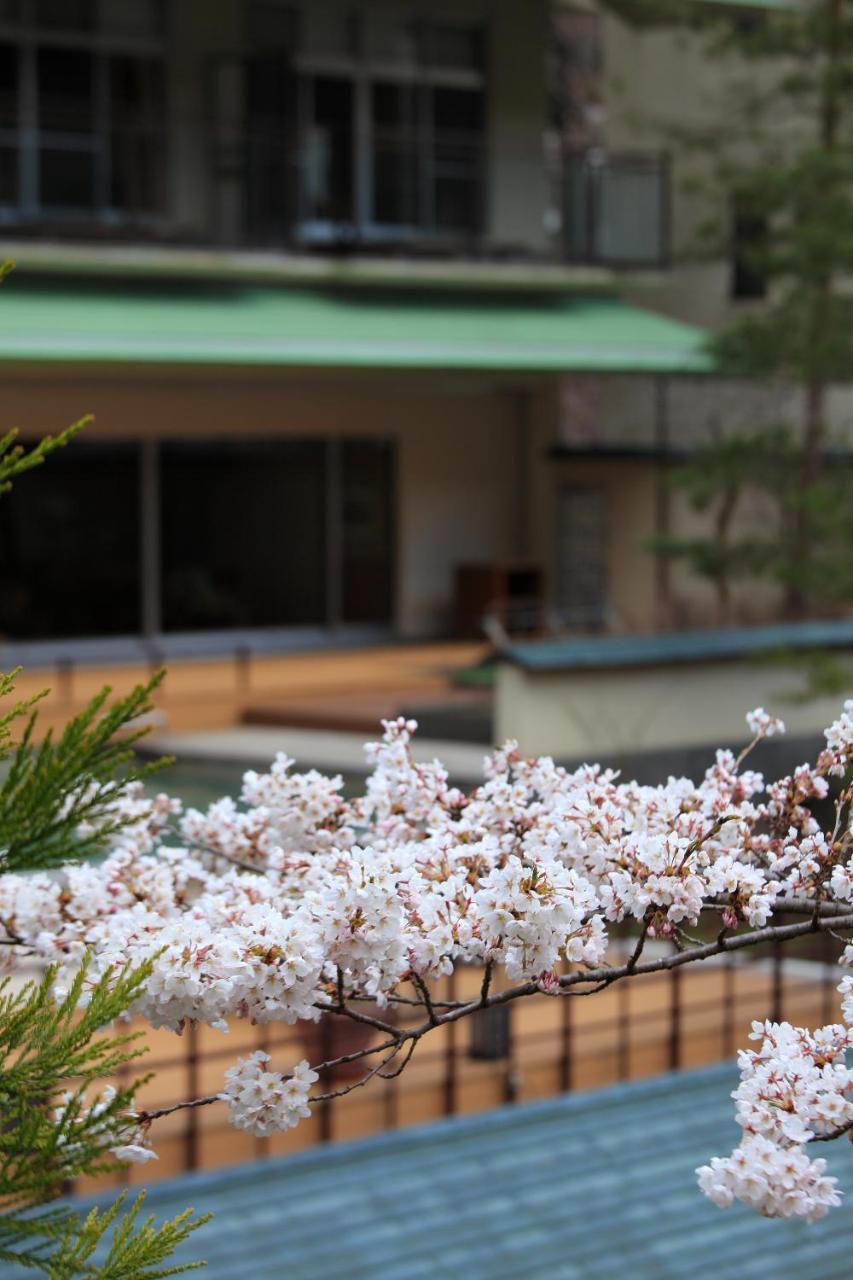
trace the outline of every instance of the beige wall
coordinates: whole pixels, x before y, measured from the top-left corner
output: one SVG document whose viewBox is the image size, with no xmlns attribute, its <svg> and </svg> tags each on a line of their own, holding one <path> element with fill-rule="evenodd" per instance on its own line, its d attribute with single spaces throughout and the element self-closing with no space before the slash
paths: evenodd
<svg viewBox="0 0 853 1280">
<path fill-rule="evenodd" d="M 488 192 L 488 237 L 497 244 L 544 252 L 549 245 L 543 219 L 549 200 L 545 168 L 543 142 L 546 118 L 546 87 L 545 64 L 548 0 L 495 0 L 491 8 L 489 71 Z"/>
<path fill-rule="evenodd" d="M 839 715 L 839 697 L 794 700 L 805 684 L 802 669 L 745 661 L 531 675 L 505 663 L 498 668 L 495 741 L 517 740 L 525 754 L 545 754 L 607 763 L 608 754 L 742 742 L 747 735 L 743 715 L 760 704 L 783 717 L 792 735 L 816 734 Z"/>
<path fill-rule="evenodd" d="M 510 513 L 514 502 L 513 405 L 507 394 L 485 383 L 462 378 L 407 381 L 399 378 L 307 381 L 292 377 L 170 377 L 151 371 L 122 378 L 95 375 L 29 379 L 22 375 L 4 378 L 4 421 L 25 423 L 28 437 L 56 430 L 83 412 L 94 412 L 97 421 L 85 433 L 89 440 L 199 437 L 218 438 L 382 436 L 396 441 L 398 466 L 397 623 L 402 635 L 429 635 L 444 631 L 450 623 L 454 566 L 462 560 L 502 559 L 511 553 Z"/>
</svg>

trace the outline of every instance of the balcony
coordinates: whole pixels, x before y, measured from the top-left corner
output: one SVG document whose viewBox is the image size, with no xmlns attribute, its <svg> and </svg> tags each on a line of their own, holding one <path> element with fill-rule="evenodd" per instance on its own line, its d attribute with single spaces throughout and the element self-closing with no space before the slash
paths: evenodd
<svg viewBox="0 0 853 1280">
<path fill-rule="evenodd" d="M 615 268 L 659 269 L 668 266 L 670 255 L 670 166 L 665 154 L 611 153 L 595 149 L 569 156 L 564 170 L 563 247 L 566 260 L 573 263 Z"/>
</svg>

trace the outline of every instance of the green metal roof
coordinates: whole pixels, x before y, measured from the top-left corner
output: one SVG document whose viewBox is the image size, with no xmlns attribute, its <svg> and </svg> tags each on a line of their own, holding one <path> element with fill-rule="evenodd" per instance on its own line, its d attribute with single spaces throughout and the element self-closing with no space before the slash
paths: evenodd
<svg viewBox="0 0 853 1280">
<path fill-rule="evenodd" d="M 648 635 L 610 635 L 525 642 L 507 645 L 496 654 L 497 658 L 532 672 L 551 672 L 579 669 L 596 669 L 679 664 L 738 659 L 775 652 L 847 649 L 853 648 L 853 620 L 830 620 L 748 627 L 660 633 Z"/>
<path fill-rule="evenodd" d="M 307 289 L 211 286 L 177 287 L 116 283 L 112 286 L 21 280 L 0 290 L 0 361 L 291 366 L 555 372 L 578 370 L 623 373 L 707 372 L 711 365 L 700 330 L 607 296 L 467 292 Z"/>
<path fill-rule="evenodd" d="M 737 1074 L 730 1064 L 462 1117 L 256 1163 L 188 1176 L 151 1187 L 144 1209 L 159 1219 L 190 1206 L 215 1213 L 212 1221 L 181 1246 L 174 1261 L 207 1258 L 206 1280 L 527 1280 L 850 1280 L 853 1246 L 853 1149 L 842 1141 L 823 1151 L 848 1198 L 818 1224 L 764 1220 L 742 1206 L 720 1211 L 698 1192 L 694 1169 L 714 1154 L 726 1154 L 739 1141 L 730 1094 Z M 30 1274 L 0 1266 L 1 1280 Z"/>
</svg>

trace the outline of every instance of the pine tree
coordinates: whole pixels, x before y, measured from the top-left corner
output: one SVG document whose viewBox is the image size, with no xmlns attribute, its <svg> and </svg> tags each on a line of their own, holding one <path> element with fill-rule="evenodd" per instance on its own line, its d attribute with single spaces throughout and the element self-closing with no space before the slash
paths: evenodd
<svg viewBox="0 0 853 1280">
<path fill-rule="evenodd" d="M 66 993 L 56 993 L 53 970 L 19 988 L 9 978 L 0 985 L 0 1262 L 38 1271 L 53 1280 L 155 1280 L 189 1268 L 168 1264 L 174 1248 L 203 1222 L 189 1211 L 159 1225 L 141 1215 L 143 1194 L 130 1203 L 121 1194 L 111 1206 L 82 1215 L 58 1197 L 72 1179 L 117 1168 L 117 1154 L 129 1139 L 128 1117 L 143 1078 L 114 1090 L 104 1082 L 144 1052 L 136 1034 L 114 1035 L 109 1028 L 131 1005 L 149 976 L 146 965 L 89 984 L 85 959 Z M 55 738 L 49 733 L 38 740 L 36 698 L 18 702 L 14 698 L 16 671 L 0 677 L 0 761 L 0 873 L 42 871 L 97 854 L 122 822 L 115 815 L 115 801 L 148 770 L 135 767 L 132 747 L 143 731 L 134 723 L 147 712 L 158 677 L 108 707 L 109 689 L 105 689 Z M 11 432 L 0 440 L 0 493 L 74 437 L 82 422 L 26 451 Z M 14 943 L 14 931 L 7 925 L 7 938 Z"/>
<path fill-rule="evenodd" d="M 827 467 L 829 387 L 853 376 L 853 297 L 843 283 L 853 264 L 853 0 L 797 0 L 774 8 L 681 0 L 607 0 L 608 7 L 630 22 L 691 26 L 725 79 L 732 117 L 678 133 L 679 145 L 709 165 L 711 190 L 726 197 L 727 218 L 707 224 L 708 242 L 732 250 L 737 224 L 753 232 L 739 247 L 742 262 L 766 287 L 765 303 L 744 313 L 715 338 L 711 346 L 721 373 L 783 380 L 802 390 L 801 429 L 793 435 L 774 432 L 775 446 L 768 453 L 768 423 L 756 423 L 756 434 L 739 449 L 727 438 L 709 446 L 675 481 L 681 488 L 703 491 L 702 503 L 715 514 L 716 526 L 701 549 L 696 539 L 686 546 L 673 539 L 657 542 L 657 553 L 682 558 L 719 584 L 745 572 L 774 577 L 784 585 L 787 616 L 802 616 L 811 603 L 853 599 L 850 565 L 852 480 L 849 468 Z M 778 528 L 761 554 L 740 559 L 723 535 L 733 485 L 741 492 L 756 485 L 775 497 L 779 510 Z M 755 456 L 763 455 L 774 481 L 755 473 Z M 774 483 L 784 473 L 781 489 Z"/>
</svg>

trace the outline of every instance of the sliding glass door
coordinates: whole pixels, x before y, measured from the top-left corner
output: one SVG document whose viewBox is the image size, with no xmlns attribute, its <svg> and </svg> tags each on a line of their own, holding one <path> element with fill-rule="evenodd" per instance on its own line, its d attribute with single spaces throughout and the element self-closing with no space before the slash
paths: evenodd
<svg viewBox="0 0 853 1280">
<path fill-rule="evenodd" d="M 323 624 L 326 617 L 326 516 L 325 447 L 323 442 L 279 441 L 267 443 L 169 443 L 161 446 L 162 630 L 179 631 Z"/>
<path fill-rule="evenodd" d="M 256 629 L 392 623 L 394 608 L 394 446 L 383 440 L 298 439 L 263 442 L 191 441 L 117 445 L 77 442 L 0 499 L 0 639 L 75 638 Z"/>
</svg>

